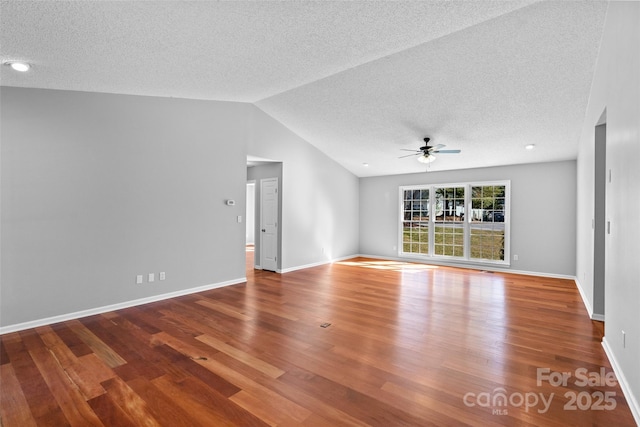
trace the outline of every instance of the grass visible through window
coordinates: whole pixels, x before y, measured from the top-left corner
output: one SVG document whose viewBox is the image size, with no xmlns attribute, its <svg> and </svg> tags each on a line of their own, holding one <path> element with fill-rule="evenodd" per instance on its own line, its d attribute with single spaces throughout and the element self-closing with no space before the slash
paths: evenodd
<svg viewBox="0 0 640 427">
<path fill-rule="evenodd" d="M 493 260 L 504 260 L 504 230 L 477 230 L 473 229 L 471 233 L 471 258 Z M 456 256 L 463 256 L 463 228 L 441 227 L 436 226 L 434 236 L 435 255 Z M 428 228 L 414 227 L 404 227 L 403 232 L 403 251 L 420 254 L 428 254 Z"/>
</svg>

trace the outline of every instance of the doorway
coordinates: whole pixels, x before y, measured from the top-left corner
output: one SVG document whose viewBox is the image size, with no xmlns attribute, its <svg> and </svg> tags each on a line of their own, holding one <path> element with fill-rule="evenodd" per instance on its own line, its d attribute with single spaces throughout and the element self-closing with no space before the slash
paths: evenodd
<svg viewBox="0 0 640 427">
<path fill-rule="evenodd" d="M 607 178 L 606 155 L 607 150 L 606 143 L 606 110 L 595 127 L 594 168 L 594 237 L 593 282 L 593 311 L 592 318 L 595 320 L 605 321 L 605 307 L 606 239 L 607 228 L 606 211 L 606 189 L 608 178 Z"/>
<path fill-rule="evenodd" d="M 255 245 L 255 189 L 256 185 L 255 181 L 251 181 L 247 183 L 246 196 L 246 222 L 245 220 L 246 227 L 246 246 L 251 246 Z"/>
<path fill-rule="evenodd" d="M 252 268 L 258 270 L 267 270 L 279 272 L 282 267 L 282 224 L 282 203 L 281 190 L 283 183 L 283 162 L 254 157 L 249 161 L 248 155 L 247 172 L 247 184 L 254 183 L 254 221 L 247 220 L 247 226 L 253 225 L 254 239 L 255 244 L 253 253 L 247 253 L 247 260 L 251 256 L 254 262 Z M 271 226 L 269 231 L 274 231 L 273 236 L 262 236 L 267 233 L 267 227 L 263 227 L 261 223 L 264 205 L 262 191 L 263 182 L 269 183 L 269 189 L 272 193 L 267 201 L 274 203 L 269 212 Z M 262 247 L 263 243 L 270 246 L 264 250 L 268 252 L 266 257 L 267 265 L 262 265 L 264 260 Z M 263 234 L 262 229 L 266 230 Z"/>
<path fill-rule="evenodd" d="M 256 199 L 255 201 L 256 193 L 256 181 L 248 181 L 246 189 L 246 213 L 245 218 L 246 230 L 245 247 L 246 257 L 245 261 L 246 265 L 247 275 L 254 269 L 255 235 L 256 223 L 255 224 Z"/>
</svg>

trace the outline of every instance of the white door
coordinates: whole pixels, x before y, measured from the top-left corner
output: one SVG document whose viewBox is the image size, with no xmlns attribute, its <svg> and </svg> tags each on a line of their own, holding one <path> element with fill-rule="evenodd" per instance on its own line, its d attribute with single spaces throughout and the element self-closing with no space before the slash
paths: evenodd
<svg viewBox="0 0 640 427">
<path fill-rule="evenodd" d="M 260 181 L 261 188 L 260 221 L 260 262 L 262 270 L 268 270 L 275 271 L 277 270 L 278 224 L 278 178 L 269 178 Z"/>
</svg>

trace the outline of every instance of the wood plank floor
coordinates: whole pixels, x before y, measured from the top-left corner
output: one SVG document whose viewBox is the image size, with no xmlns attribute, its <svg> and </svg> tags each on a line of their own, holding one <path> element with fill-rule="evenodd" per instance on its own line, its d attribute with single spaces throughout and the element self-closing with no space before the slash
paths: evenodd
<svg viewBox="0 0 640 427">
<path fill-rule="evenodd" d="M 445 425 L 504 426 L 631 426 L 636 425 L 601 347 L 602 323 L 590 321 L 574 285 L 571 281 L 356 258 L 352 260 L 284 274 L 249 270 L 247 283 L 1 336 L 1 426 L 47 426 L 414 426 Z M 564 384 L 559 380 L 563 371 L 571 375 Z M 546 374 L 539 382 L 538 372 Z"/>
</svg>

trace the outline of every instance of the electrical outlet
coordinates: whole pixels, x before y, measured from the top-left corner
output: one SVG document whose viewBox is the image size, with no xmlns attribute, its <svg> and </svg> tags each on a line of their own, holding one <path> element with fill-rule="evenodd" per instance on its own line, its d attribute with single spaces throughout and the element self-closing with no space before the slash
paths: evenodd
<svg viewBox="0 0 640 427">
<path fill-rule="evenodd" d="M 142 284 L 143 282 L 143 275 L 137 275 L 136 278 L 136 284 Z"/>
<path fill-rule="evenodd" d="M 150 283 L 155 281 L 155 274 L 153 273 L 149 273 L 148 276 L 148 282 L 150 282 Z"/>
<path fill-rule="evenodd" d="M 622 330 L 622 340 L 623 348 L 626 348 L 626 334 L 624 330 Z"/>
<path fill-rule="evenodd" d="M 513 259 L 514 261 L 518 261 L 519 259 L 519 255 L 515 254 L 514 256 L 513 254 Z"/>
<path fill-rule="evenodd" d="M 159 280 L 161 280 L 161 281 L 166 279 L 166 273 L 164 272 L 160 272 L 159 275 Z"/>
</svg>

